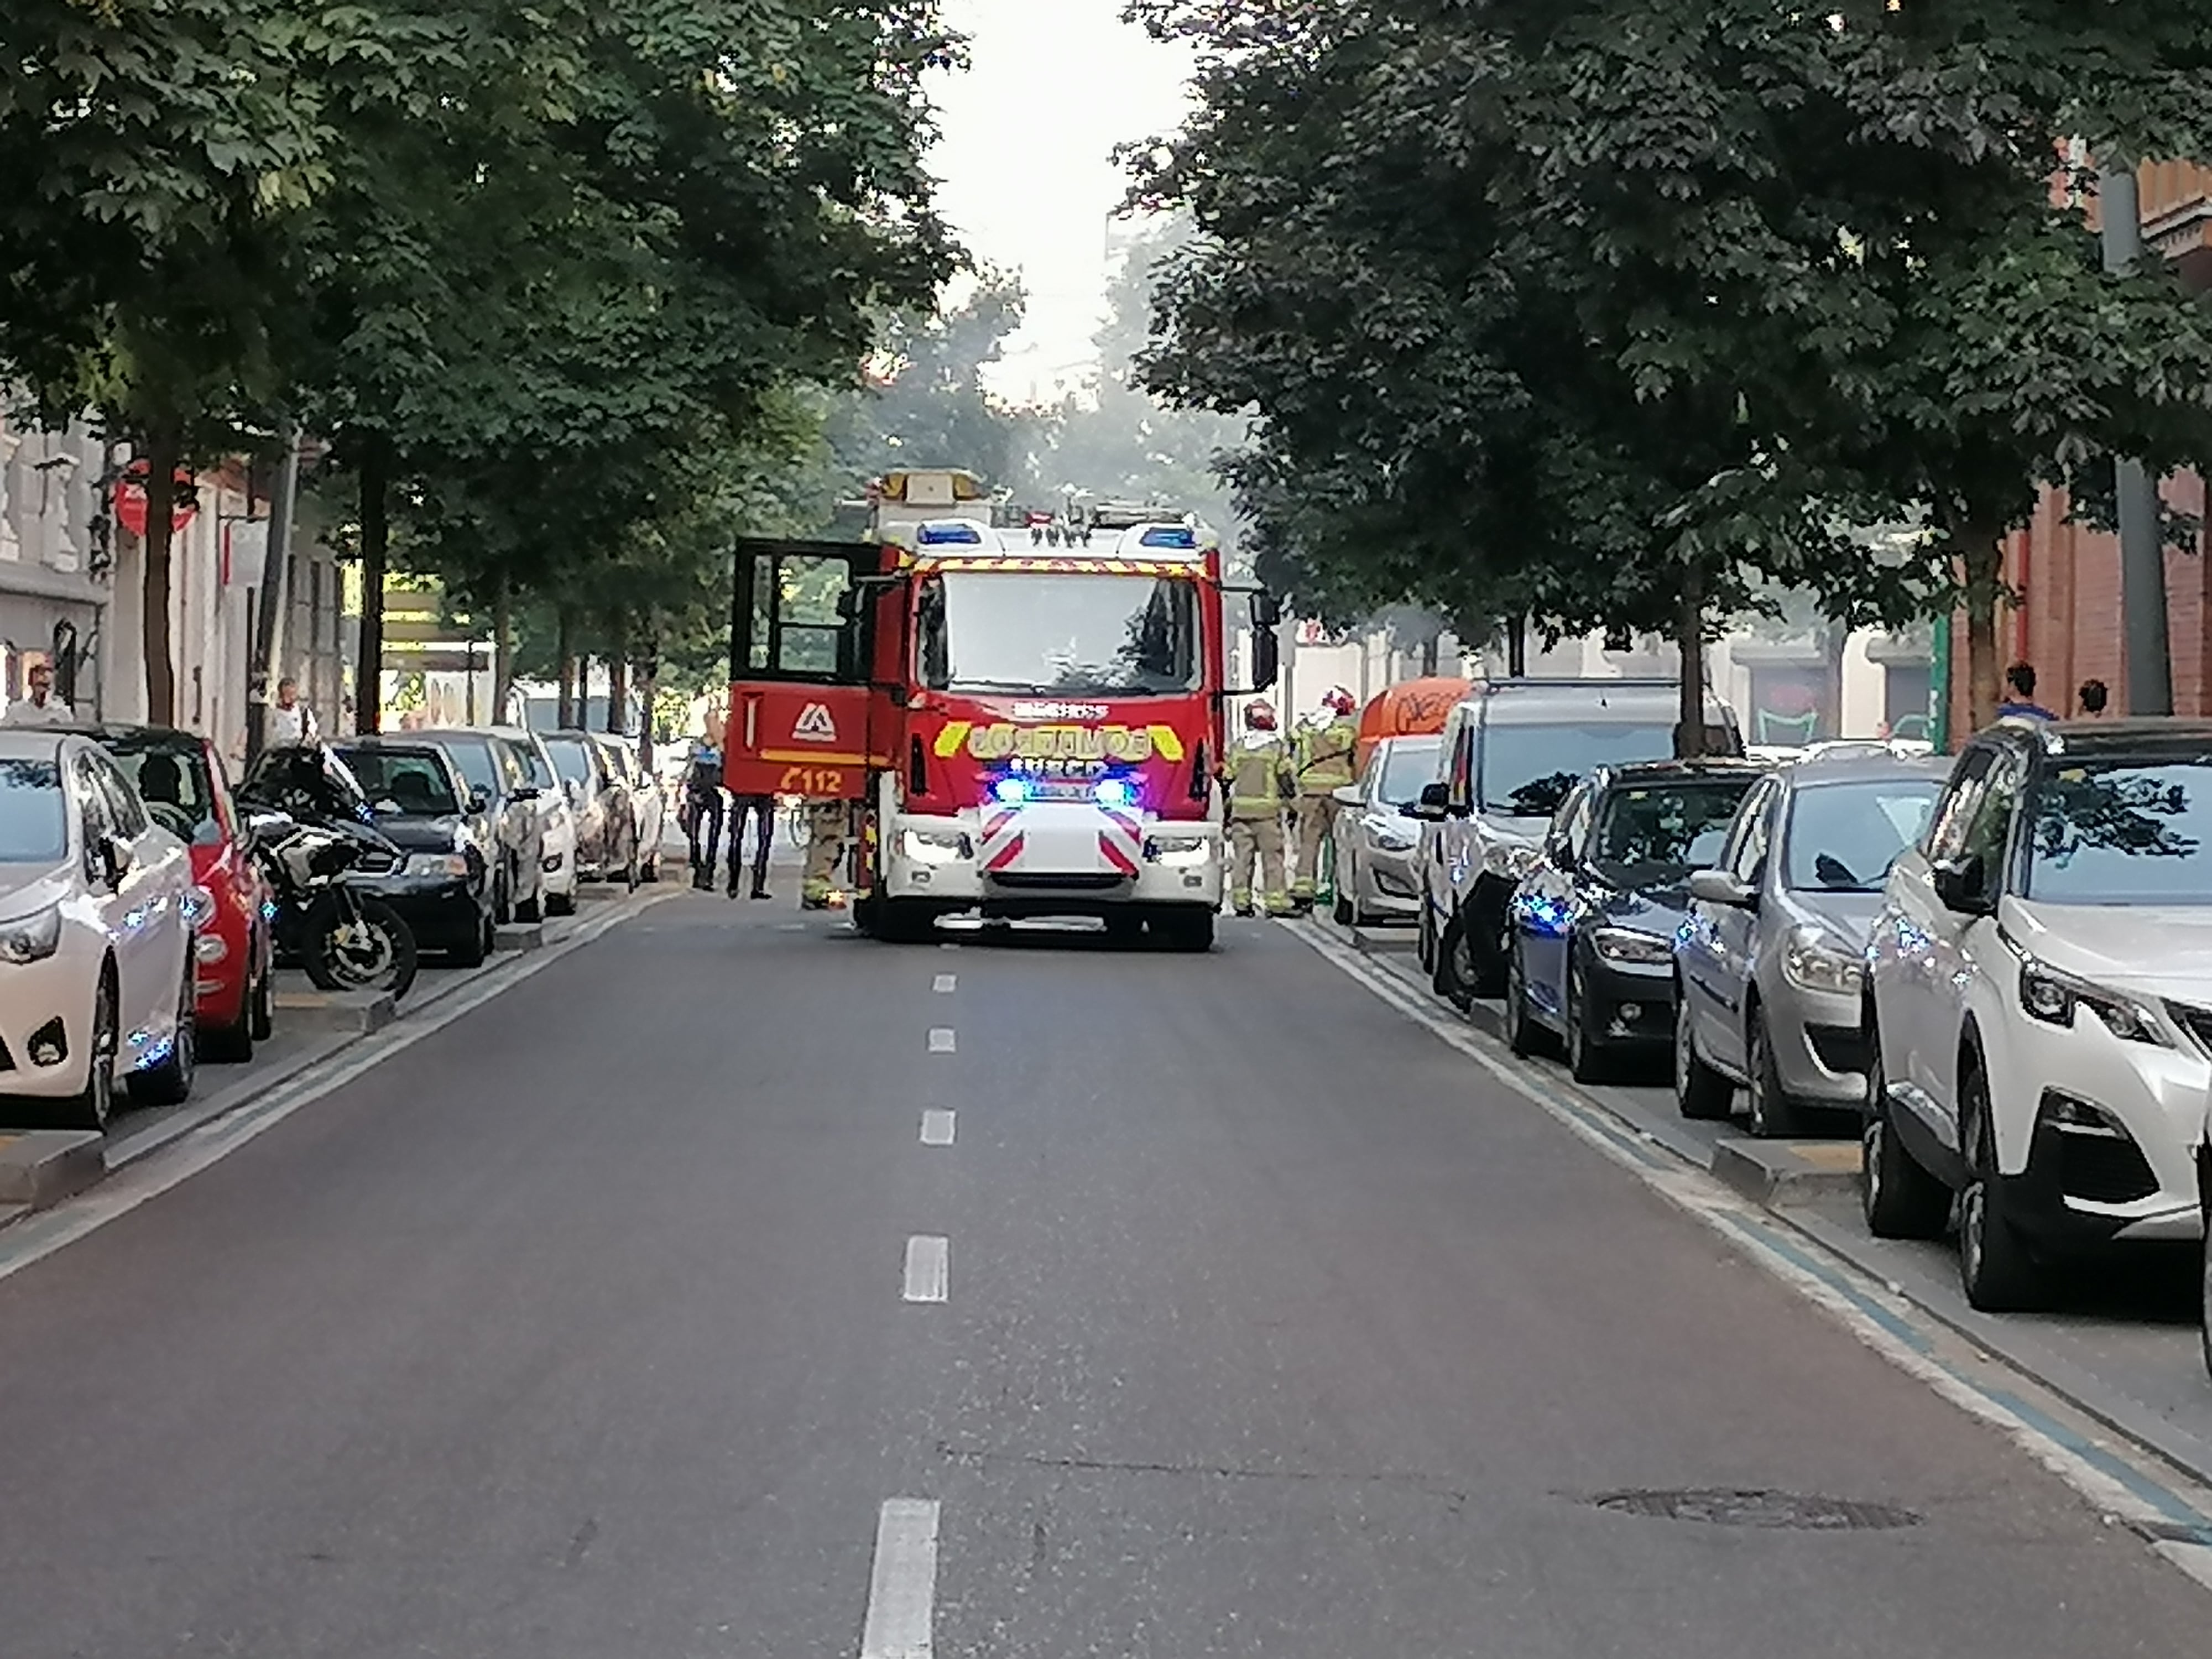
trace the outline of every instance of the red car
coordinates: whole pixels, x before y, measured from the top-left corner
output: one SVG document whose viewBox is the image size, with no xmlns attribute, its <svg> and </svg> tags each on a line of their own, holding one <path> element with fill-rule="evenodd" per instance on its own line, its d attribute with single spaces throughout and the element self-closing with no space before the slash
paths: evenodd
<svg viewBox="0 0 2212 1659">
<path fill-rule="evenodd" d="M 232 793 L 222 757 L 209 739 L 190 732 L 145 726 L 104 726 L 86 728 L 134 781 L 154 820 L 190 843 L 192 878 L 205 895 L 197 933 L 197 1035 L 199 1056 L 211 1060 L 246 1060 L 257 1042 L 270 1036 L 273 1022 L 273 938 L 268 887 L 246 843 L 246 828 Z"/>
</svg>

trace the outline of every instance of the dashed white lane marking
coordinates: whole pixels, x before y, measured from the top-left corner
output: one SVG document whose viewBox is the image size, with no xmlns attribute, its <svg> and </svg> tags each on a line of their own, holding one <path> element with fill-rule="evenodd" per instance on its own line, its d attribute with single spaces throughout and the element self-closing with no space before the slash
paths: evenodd
<svg viewBox="0 0 2212 1659">
<path fill-rule="evenodd" d="M 929 1031 L 928 1048 L 931 1053 L 954 1053 L 956 1046 L 955 1033 L 952 1028 L 933 1028 Z"/>
<path fill-rule="evenodd" d="M 933 989 L 935 994 L 950 994 L 957 990 L 957 975 L 949 973 L 935 975 Z"/>
<path fill-rule="evenodd" d="M 937 1564 L 939 1504 L 931 1500 L 894 1498 L 884 1502 L 880 1510 L 860 1659 L 932 1659 L 933 1638 L 933 1602 Z"/>
<path fill-rule="evenodd" d="M 946 951 L 957 951 L 962 948 L 961 943 L 955 941 L 944 941 L 939 944 L 939 949 Z"/>
<path fill-rule="evenodd" d="M 950 1146 L 955 1143 L 956 1115 L 952 1110 L 930 1109 L 923 1113 L 920 1138 L 921 1145 L 932 1146 Z"/>
<path fill-rule="evenodd" d="M 947 1299 L 949 1286 L 949 1240 L 944 1237 L 915 1236 L 908 1240 L 903 1272 L 903 1299 L 908 1303 L 945 1303 Z"/>
</svg>

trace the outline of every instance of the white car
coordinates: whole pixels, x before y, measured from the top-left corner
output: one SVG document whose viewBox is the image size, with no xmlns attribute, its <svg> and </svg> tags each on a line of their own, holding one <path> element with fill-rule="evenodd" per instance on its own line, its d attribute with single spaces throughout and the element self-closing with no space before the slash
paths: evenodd
<svg viewBox="0 0 2212 1659">
<path fill-rule="evenodd" d="M 0 1091 L 17 1103 L 0 1118 L 27 1116 L 32 1101 L 72 1127 L 104 1130 L 112 1112 L 117 1078 L 125 1078 L 134 1099 L 172 1104 L 188 1097 L 195 1077 L 194 930 L 213 903 L 194 884 L 186 843 L 152 822 L 136 788 L 105 750 L 86 738 L 33 730 L 0 731 L 0 1044 L 5 1044 Z"/>
<path fill-rule="evenodd" d="M 1939 1237 L 1958 1194 L 1960 1274 L 1969 1301 L 1990 1311 L 2034 1306 L 2053 1258 L 2135 1241 L 2188 1241 L 2203 1236 L 2197 1166 L 2212 1078 L 2212 723 L 2166 720 L 2058 725 L 2010 720 L 1974 738 L 1957 759 L 1923 841 L 1893 866 L 1868 948 L 1870 1014 L 1862 1200 L 1869 1226 L 1883 1237 Z"/>
<path fill-rule="evenodd" d="M 574 915 L 580 878 L 577 854 L 578 832 L 575 811 L 550 754 L 537 733 L 518 727 L 495 727 L 491 734 L 507 743 L 527 775 L 530 786 L 537 788 L 545 909 L 548 915 Z"/>
<path fill-rule="evenodd" d="M 594 734 L 608 770 L 629 797 L 634 843 L 637 849 L 641 879 L 652 883 L 659 879 L 662 842 L 666 826 L 666 799 L 657 780 L 646 771 L 629 738 L 613 734 Z"/>
</svg>

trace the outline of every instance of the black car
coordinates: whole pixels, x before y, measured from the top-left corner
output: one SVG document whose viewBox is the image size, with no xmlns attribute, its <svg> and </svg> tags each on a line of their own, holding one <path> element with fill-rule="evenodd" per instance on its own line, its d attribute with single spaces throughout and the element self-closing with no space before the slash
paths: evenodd
<svg viewBox="0 0 2212 1659">
<path fill-rule="evenodd" d="M 544 908 L 546 878 L 538 788 L 511 744 L 490 732 L 455 728 L 410 733 L 410 738 L 445 750 L 476 798 L 480 796 L 491 832 L 494 857 L 495 915 L 499 921 L 541 920 Z"/>
<path fill-rule="evenodd" d="M 477 799 L 444 748 L 428 742 L 373 738 L 333 746 L 339 759 L 358 781 L 374 811 L 375 826 L 405 854 L 398 869 L 386 873 L 348 878 L 349 884 L 386 900 L 410 925 L 422 949 L 442 951 L 462 967 L 481 964 L 494 945 L 495 894 L 492 850 L 496 844 L 485 800 Z"/>
<path fill-rule="evenodd" d="M 1562 1040 L 1577 1079 L 1595 1080 L 1626 1054 L 1663 1051 L 1674 1030 L 1674 939 L 1688 911 L 1688 876 L 1716 860 L 1742 798 L 1766 769 L 1756 762 L 1725 759 L 1602 766 L 1571 790 L 1551 824 L 1534 865 L 1518 886 L 1510 905 L 1504 1018 L 1508 1039 L 1516 1053 L 1529 1053 L 1553 1033 Z"/>
</svg>

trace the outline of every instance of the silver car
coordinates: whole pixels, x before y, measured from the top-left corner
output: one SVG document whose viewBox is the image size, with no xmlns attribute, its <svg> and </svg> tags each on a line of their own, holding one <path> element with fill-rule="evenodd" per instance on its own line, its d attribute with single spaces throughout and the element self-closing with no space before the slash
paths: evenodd
<svg viewBox="0 0 2212 1659">
<path fill-rule="evenodd" d="M 1418 800 L 1422 787 L 1440 777 L 1441 736 L 1398 736 L 1377 741 L 1357 782 L 1334 792 L 1340 805 L 1334 828 L 1335 920 L 1346 927 L 1382 921 L 1417 921 L 1421 908 L 1418 864 L 1421 826 L 1402 810 Z"/>
<path fill-rule="evenodd" d="M 1813 755 L 1765 778 L 1744 799 L 1715 867 L 1691 876 L 1691 913 L 1674 939 L 1678 987 L 1674 1074 L 1679 1106 L 1686 1118 L 1723 1119 L 1734 1113 L 1736 1086 L 1745 1087 L 1751 1133 L 1769 1137 L 1802 1133 L 1814 1111 L 1856 1111 L 1864 1100 L 1863 960 L 1890 865 L 1920 837 L 1951 769 L 1948 759 L 1910 758 L 1869 745 Z"/>
</svg>

